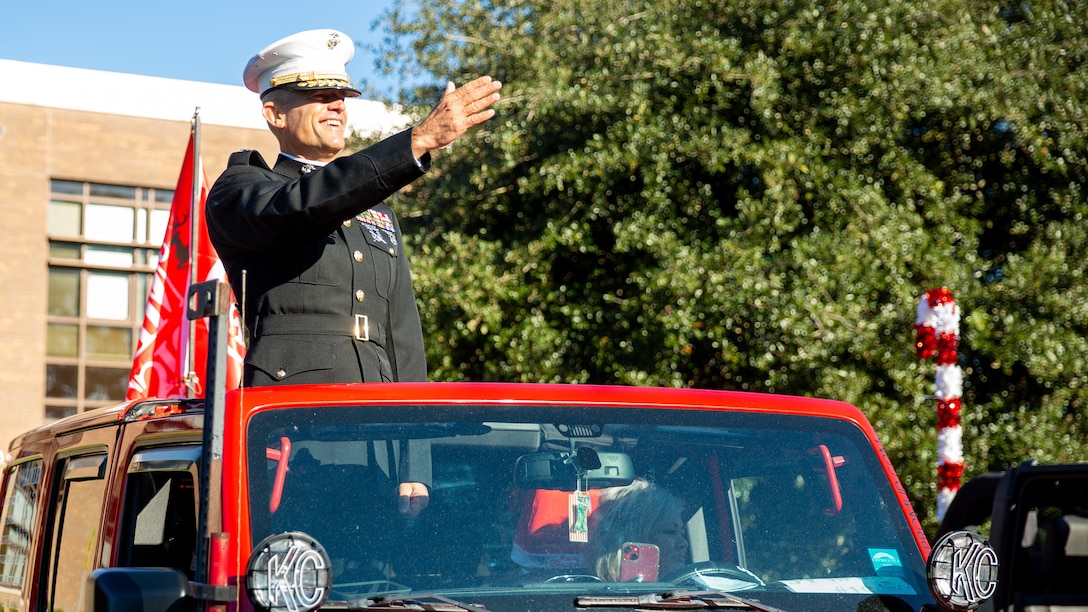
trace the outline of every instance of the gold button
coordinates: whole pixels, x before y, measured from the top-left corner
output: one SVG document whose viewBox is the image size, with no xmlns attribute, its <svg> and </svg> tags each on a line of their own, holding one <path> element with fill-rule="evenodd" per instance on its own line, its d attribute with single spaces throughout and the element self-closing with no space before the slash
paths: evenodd
<svg viewBox="0 0 1088 612">
<path fill-rule="evenodd" d="M 355 294 L 355 296 L 356 300 L 360 302 L 364 301 L 365 295 L 364 291 L 362 290 L 357 290 Z"/>
<path fill-rule="evenodd" d="M 395 249 L 391 247 L 389 250 L 389 254 L 395 256 Z"/>
<path fill-rule="evenodd" d="M 361 262 L 363 259 L 363 254 L 361 251 L 357 250 L 353 252 L 353 256 L 356 262 Z"/>
<path fill-rule="evenodd" d="M 343 226 L 346 227 L 351 227 L 352 223 L 350 219 L 343 221 Z"/>
<path fill-rule="evenodd" d="M 285 370 L 281 368 L 276 372 L 276 376 L 281 379 L 285 377 L 286 376 L 286 372 Z"/>
</svg>

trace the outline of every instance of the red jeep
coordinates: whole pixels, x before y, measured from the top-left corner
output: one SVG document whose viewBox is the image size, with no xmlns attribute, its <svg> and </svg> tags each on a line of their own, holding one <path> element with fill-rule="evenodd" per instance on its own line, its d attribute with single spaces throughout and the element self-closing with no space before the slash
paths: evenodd
<svg viewBox="0 0 1088 612">
<path fill-rule="evenodd" d="M 590 609 L 919 610 L 934 603 L 927 586 L 926 562 L 930 547 L 873 429 L 860 411 L 844 402 L 761 394 L 678 389 L 560 385 L 427 383 L 304 386 L 242 389 L 224 395 L 221 438 L 207 446 L 203 400 L 148 400 L 85 413 L 24 434 L 12 442 L 4 487 L 0 565 L 0 606 L 6 610 L 183 610 L 210 605 L 233 610 L 557 610 Z M 605 502 L 633 482 L 647 481 L 681 503 L 675 534 L 634 530 L 634 523 L 649 521 L 660 509 L 643 507 L 625 517 L 636 535 L 605 551 L 624 572 L 622 579 L 601 569 Z M 395 491 L 407 479 L 427 485 L 430 504 L 415 517 L 399 513 Z"/>
</svg>

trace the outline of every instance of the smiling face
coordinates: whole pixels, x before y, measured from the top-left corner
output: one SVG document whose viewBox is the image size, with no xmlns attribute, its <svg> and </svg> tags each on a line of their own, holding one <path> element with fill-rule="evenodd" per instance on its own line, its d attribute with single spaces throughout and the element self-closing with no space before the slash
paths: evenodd
<svg viewBox="0 0 1088 612">
<path fill-rule="evenodd" d="M 347 117 L 344 91 L 331 89 L 300 91 L 281 89 L 266 95 L 263 110 L 264 116 L 270 128 L 279 141 L 282 152 L 308 160 L 324 162 L 331 161 L 343 148 L 345 143 L 344 134 Z"/>
</svg>

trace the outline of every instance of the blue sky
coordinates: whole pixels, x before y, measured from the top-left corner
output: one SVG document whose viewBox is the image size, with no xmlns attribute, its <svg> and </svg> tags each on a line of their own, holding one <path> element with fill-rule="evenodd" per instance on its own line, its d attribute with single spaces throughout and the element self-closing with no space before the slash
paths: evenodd
<svg viewBox="0 0 1088 612">
<path fill-rule="evenodd" d="M 0 59 L 31 62 L 241 86 L 241 72 L 248 59 L 267 44 L 298 31 L 320 28 L 340 29 L 357 41 L 377 40 L 378 33 L 372 30 L 373 23 L 393 0 L 360 0 L 331 3 L 315 3 L 302 0 L 191 0 L 186 2 L 142 1 L 3 0 L 0 10 Z M 354 81 L 374 74 L 373 58 L 358 48 L 348 70 Z M 385 81 L 371 81 L 385 91 L 395 84 Z M 0 88 L 16 86 L 0 80 Z M 32 84 L 51 88 L 58 84 Z"/>
</svg>

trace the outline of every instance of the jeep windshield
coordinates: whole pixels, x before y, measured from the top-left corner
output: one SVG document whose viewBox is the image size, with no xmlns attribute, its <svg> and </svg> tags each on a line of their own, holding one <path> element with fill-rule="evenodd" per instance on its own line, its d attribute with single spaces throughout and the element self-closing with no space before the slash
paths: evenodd
<svg viewBox="0 0 1088 612">
<path fill-rule="evenodd" d="M 711 591 L 785 611 L 857 609 L 872 600 L 919 609 L 929 598 L 922 555 L 883 467 L 863 431 L 849 421 L 833 418 L 738 411 L 636 407 L 506 405 L 417 405 L 284 408 L 256 412 L 247 426 L 247 465 L 252 542 L 285 532 L 300 532 L 320 544 L 332 568 L 326 608 L 351 608 L 420 595 L 498 610 L 616 608 L 636 595 Z M 396 492 L 399 481 L 423 482 L 429 490 L 429 505 L 414 518 L 399 513 Z M 621 508 L 623 494 L 653 488 L 652 503 Z"/>
</svg>

